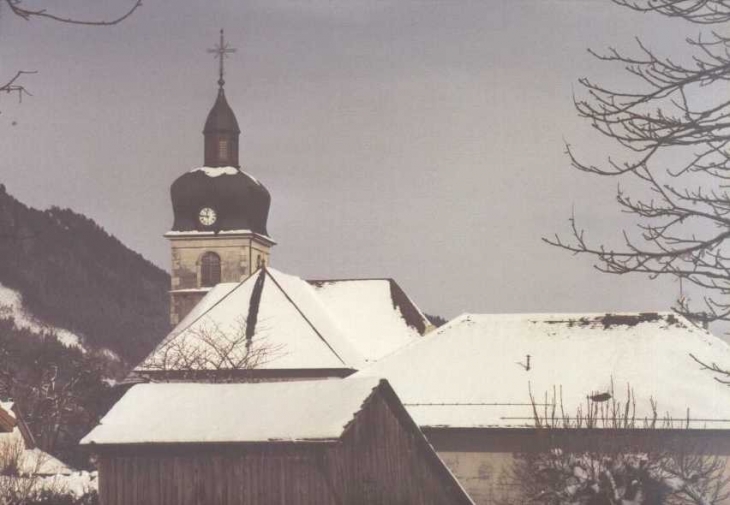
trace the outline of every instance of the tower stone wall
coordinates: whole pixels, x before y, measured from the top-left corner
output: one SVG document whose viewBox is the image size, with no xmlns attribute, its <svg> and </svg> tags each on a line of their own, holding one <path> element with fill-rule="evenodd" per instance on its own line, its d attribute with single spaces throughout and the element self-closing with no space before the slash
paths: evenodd
<svg viewBox="0 0 730 505">
<path fill-rule="evenodd" d="M 253 233 L 231 234 L 204 234 L 192 232 L 188 234 L 182 233 L 170 233 L 166 234 L 171 246 L 171 324 L 177 324 L 212 287 L 203 285 L 201 262 L 203 255 L 210 252 L 215 253 L 220 259 L 220 282 L 240 282 L 248 278 L 262 265 L 270 265 L 270 250 L 273 242 Z"/>
</svg>

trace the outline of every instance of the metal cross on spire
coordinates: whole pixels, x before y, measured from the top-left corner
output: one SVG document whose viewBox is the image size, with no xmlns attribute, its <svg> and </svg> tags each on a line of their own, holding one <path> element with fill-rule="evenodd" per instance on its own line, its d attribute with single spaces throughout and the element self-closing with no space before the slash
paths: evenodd
<svg viewBox="0 0 730 505">
<path fill-rule="evenodd" d="M 221 88 L 224 84 L 224 60 L 228 55 L 228 54 L 236 52 L 236 48 L 230 47 L 228 43 L 225 42 L 224 35 L 224 31 L 222 28 L 220 31 L 220 40 L 218 45 L 212 49 L 208 49 L 207 52 L 216 54 L 215 57 L 219 59 L 219 78 L 218 83 Z"/>
</svg>

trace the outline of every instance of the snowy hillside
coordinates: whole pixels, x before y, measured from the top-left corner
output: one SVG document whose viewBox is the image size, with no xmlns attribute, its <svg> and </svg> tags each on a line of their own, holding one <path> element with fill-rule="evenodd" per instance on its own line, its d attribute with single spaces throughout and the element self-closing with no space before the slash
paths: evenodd
<svg viewBox="0 0 730 505">
<path fill-rule="evenodd" d="M 168 293 L 170 280 L 168 274 L 125 246 L 92 220 L 71 210 L 52 207 L 46 210 L 32 209 L 0 189 L 0 283 L 5 289 L 0 288 L 0 312 L 15 318 L 19 330 L 27 330 L 36 333 L 48 326 L 58 328 L 59 338 L 67 345 L 83 345 L 88 351 L 109 349 L 129 364 L 135 363 L 150 351 L 169 330 Z"/>
<path fill-rule="evenodd" d="M 22 295 L 16 291 L 4 286 L 0 283 L 0 318 L 12 318 L 16 329 L 24 329 L 34 333 L 53 333 L 60 342 L 68 347 L 75 347 L 80 348 L 83 352 L 82 338 L 78 335 L 72 332 L 43 322 L 30 313 L 22 303 Z"/>
</svg>

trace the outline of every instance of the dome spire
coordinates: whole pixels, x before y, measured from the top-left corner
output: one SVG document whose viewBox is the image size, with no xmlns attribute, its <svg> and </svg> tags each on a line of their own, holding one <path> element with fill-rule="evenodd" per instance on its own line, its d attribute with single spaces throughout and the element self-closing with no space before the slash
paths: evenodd
<svg viewBox="0 0 730 505">
<path fill-rule="evenodd" d="M 211 49 L 208 49 L 208 53 L 215 53 L 215 58 L 219 59 L 219 76 L 218 83 L 220 88 L 222 89 L 225 83 L 224 76 L 224 59 L 228 57 L 228 54 L 235 53 L 237 48 L 230 47 L 228 43 L 225 42 L 224 34 L 224 30 L 220 29 L 220 40 L 218 45 Z"/>
<path fill-rule="evenodd" d="M 237 50 L 231 47 L 225 40 L 222 28 L 220 34 L 220 41 L 216 47 L 207 51 L 214 54 L 219 61 L 219 76 L 218 83 L 219 87 L 216 100 L 207 118 L 203 132 L 205 138 L 204 151 L 204 164 L 208 167 L 221 167 L 228 166 L 239 167 L 238 148 L 238 138 L 240 131 L 236 118 L 226 99 L 224 89 L 224 59 Z"/>
</svg>

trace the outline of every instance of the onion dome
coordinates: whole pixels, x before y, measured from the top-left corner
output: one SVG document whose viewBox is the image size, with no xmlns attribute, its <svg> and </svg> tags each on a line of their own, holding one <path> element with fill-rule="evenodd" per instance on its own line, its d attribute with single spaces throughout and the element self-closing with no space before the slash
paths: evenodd
<svg viewBox="0 0 730 505">
<path fill-rule="evenodd" d="M 255 178 L 235 167 L 204 167 L 195 169 L 180 176 L 171 186 L 171 195 L 174 217 L 173 231 L 184 232 L 194 231 L 229 232 L 237 231 L 241 232 L 248 231 L 267 236 L 267 222 L 271 199 L 268 190 Z"/>
</svg>

